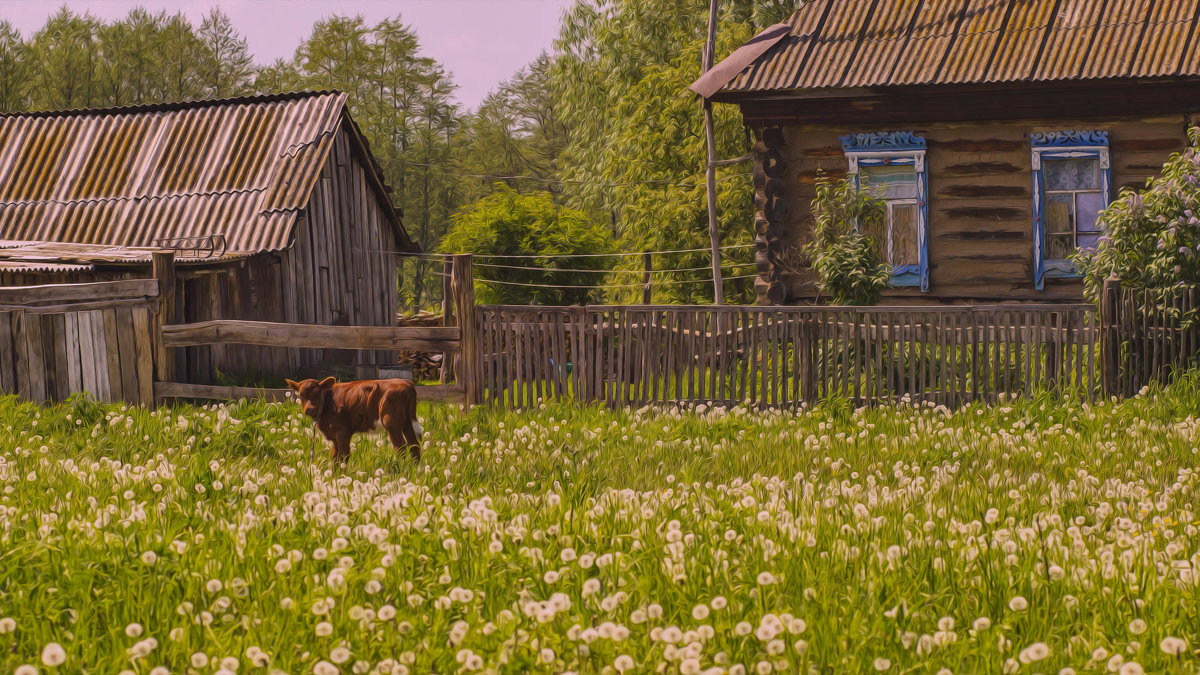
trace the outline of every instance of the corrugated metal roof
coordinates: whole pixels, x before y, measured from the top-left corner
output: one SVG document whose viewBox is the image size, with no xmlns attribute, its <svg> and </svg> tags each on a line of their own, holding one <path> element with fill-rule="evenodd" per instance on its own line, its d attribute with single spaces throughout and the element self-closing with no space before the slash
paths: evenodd
<svg viewBox="0 0 1200 675">
<path fill-rule="evenodd" d="M 346 108 L 346 94 L 338 92 L 302 92 L 289 94 L 107 109 L 8 114 L 0 117 L 0 239 L 49 241 L 147 248 L 157 239 L 224 234 L 231 256 L 287 248 L 298 212 L 306 206 L 336 134 L 343 124 L 361 144 Z M 408 242 L 396 218 L 399 241 Z M 372 184 L 386 190 L 376 175 Z"/>
<path fill-rule="evenodd" d="M 719 91 L 729 93 L 877 86 L 1132 78 L 1200 75 L 1199 0 L 904 0 L 810 0 L 789 18 L 790 33 L 754 62 L 739 71 Z"/>
</svg>

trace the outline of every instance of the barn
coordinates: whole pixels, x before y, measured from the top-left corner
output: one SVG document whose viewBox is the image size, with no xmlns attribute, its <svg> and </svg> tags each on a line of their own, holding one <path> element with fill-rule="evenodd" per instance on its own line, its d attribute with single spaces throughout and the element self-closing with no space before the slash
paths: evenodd
<svg viewBox="0 0 1200 675">
<path fill-rule="evenodd" d="M 1083 287 L 1069 258 L 1076 248 L 1094 246 L 1101 233 L 1096 216 L 1124 188 L 1144 187 L 1170 154 L 1184 149 L 1200 108 L 1200 0 L 1137 1 L 1133 0 L 811 0 L 781 24 L 768 28 L 691 86 L 710 101 L 737 104 L 757 140 L 756 188 L 759 301 L 772 304 L 810 302 L 818 297 L 814 276 L 800 248 L 812 233 L 811 200 L 819 177 L 850 178 L 883 194 L 888 203 L 888 227 L 881 247 L 894 272 L 883 301 L 894 304 L 1081 300 Z"/>
<path fill-rule="evenodd" d="M 0 285 L 30 285 L 149 277 L 153 251 L 175 251 L 174 316 L 162 319 L 167 323 L 235 319 L 329 325 L 394 325 L 397 299 L 396 253 L 415 251 L 368 144 L 349 113 L 346 93 L 303 92 L 275 95 L 119 108 L 0 115 Z M 208 384 L 224 374 L 277 376 L 335 364 L 356 366 L 360 374 L 394 362 L 393 353 L 228 346 L 176 349 L 176 376 L 189 383 Z"/>
</svg>

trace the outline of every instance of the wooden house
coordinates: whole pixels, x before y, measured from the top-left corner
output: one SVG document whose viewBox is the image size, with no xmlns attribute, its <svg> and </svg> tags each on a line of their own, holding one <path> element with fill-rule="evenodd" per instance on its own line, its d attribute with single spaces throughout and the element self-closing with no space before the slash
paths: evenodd
<svg viewBox="0 0 1200 675">
<path fill-rule="evenodd" d="M 304 92 L 289 94 L 108 109 L 0 115 L 0 285 L 17 285 L 90 281 L 149 276 L 151 252 L 164 249 L 176 251 L 175 316 L 163 318 L 168 323 L 231 319 L 331 325 L 394 325 L 397 299 L 396 253 L 415 250 L 364 137 L 349 114 L 346 93 Z M 194 383 L 210 383 L 219 372 L 272 375 L 293 374 L 320 364 L 340 363 L 371 367 L 393 363 L 393 353 L 226 346 L 177 350 L 176 377 Z"/>
<path fill-rule="evenodd" d="M 810 0 L 784 23 L 768 28 L 692 85 L 693 90 L 715 102 L 737 103 L 758 141 L 755 174 L 759 302 L 778 304 L 811 301 L 818 295 L 810 267 L 798 249 L 812 233 L 811 200 L 818 177 L 848 177 L 884 196 L 888 204 L 887 232 L 880 245 L 894 272 L 884 302 L 1080 301 L 1083 288 L 1069 257 L 1077 247 L 1092 247 L 1101 235 L 1096 216 L 1124 188 L 1144 187 L 1170 154 L 1184 149 L 1200 108 L 1200 0 L 1162 0 L 1158 2 L 1071 0 Z"/>
</svg>

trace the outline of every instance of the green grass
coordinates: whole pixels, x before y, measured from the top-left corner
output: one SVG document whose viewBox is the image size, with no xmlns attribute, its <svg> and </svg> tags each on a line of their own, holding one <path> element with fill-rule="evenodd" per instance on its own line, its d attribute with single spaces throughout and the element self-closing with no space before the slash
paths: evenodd
<svg viewBox="0 0 1200 675">
<path fill-rule="evenodd" d="M 329 467 L 323 443 L 310 466 L 311 428 L 292 405 L 249 403 L 157 411 L 100 405 L 82 398 L 53 409 L 0 400 L 0 672 L 99 673 L 237 673 L 682 672 L 1042 672 L 1139 672 L 1195 673 L 1200 662 L 1200 531 L 1200 379 L 1188 378 L 1166 392 L 1089 405 L 1049 396 L 954 411 L 926 406 L 858 410 L 836 399 L 801 414 L 715 410 L 611 410 L 556 404 L 521 412 L 422 406 L 425 457 L 420 466 L 392 453 L 380 435 L 359 437 L 347 468 Z M 60 645 L 66 662 L 47 667 L 43 650 Z M 1177 638 L 1187 643 L 1179 656 L 1162 649 Z"/>
</svg>

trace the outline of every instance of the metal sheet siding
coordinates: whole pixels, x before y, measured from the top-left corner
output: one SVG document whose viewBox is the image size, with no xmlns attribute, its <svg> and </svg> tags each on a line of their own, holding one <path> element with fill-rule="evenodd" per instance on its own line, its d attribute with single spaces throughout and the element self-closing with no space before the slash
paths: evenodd
<svg viewBox="0 0 1200 675">
<path fill-rule="evenodd" d="M 1184 76 L 1200 76 L 1200 0 L 817 0 L 804 4 L 789 20 L 792 34 L 730 80 L 721 92 L 753 92 L 884 86 Z"/>
<path fill-rule="evenodd" d="M 0 115 L 0 239 L 55 241 L 124 246 L 150 246 L 155 239 L 225 234 L 229 255 L 282 249 L 288 246 L 296 214 L 304 207 L 340 125 L 347 96 L 341 93 L 320 92 L 130 109 Z"/>
</svg>

